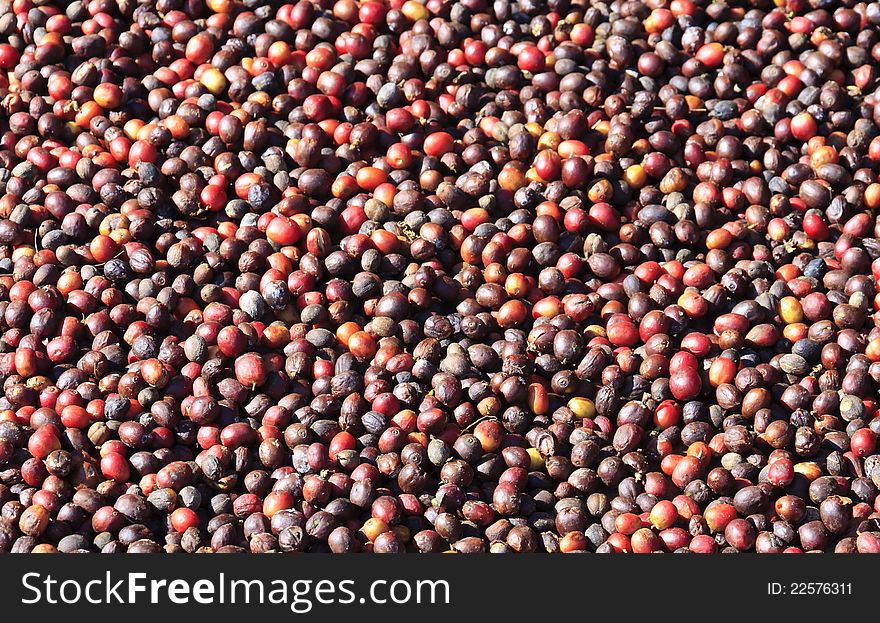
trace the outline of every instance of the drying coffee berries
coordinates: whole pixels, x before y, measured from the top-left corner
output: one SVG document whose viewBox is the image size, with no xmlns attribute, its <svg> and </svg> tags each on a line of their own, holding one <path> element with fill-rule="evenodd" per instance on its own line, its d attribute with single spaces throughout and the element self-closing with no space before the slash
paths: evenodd
<svg viewBox="0 0 880 623">
<path fill-rule="evenodd" d="M 0 551 L 120 552 L 729 552 L 879 551 L 880 227 L 880 4 L 872 2 L 653 0 L 387 0 L 140 0 L 136 2 L 0 0 Z"/>
</svg>

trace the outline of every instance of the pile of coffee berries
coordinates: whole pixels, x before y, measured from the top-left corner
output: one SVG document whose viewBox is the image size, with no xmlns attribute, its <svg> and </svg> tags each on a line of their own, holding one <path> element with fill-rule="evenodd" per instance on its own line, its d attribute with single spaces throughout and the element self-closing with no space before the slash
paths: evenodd
<svg viewBox="0 0 880 623">
<path fill-rule="evenodd" d="M 880 552 L 880 304 L 876 284 L 880 274 L 880 3 L 851 0 L 95 0 L 0 0 L 0 552 L 95 552 Z"/>
</svg>

